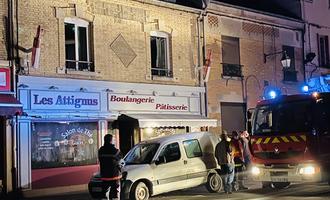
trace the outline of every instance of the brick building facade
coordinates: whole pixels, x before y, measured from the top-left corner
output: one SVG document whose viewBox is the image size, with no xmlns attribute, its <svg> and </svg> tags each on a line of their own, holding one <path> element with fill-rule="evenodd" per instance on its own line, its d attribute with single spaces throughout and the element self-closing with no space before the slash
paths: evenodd
<svg viewBox="0 0 330 200">
<path fill-rule="evenodd" d="M 245 113 L 246 109 L 254 107 L 258 101 L 265 97 L 265 92 L 271 88 L 278 88 L 282 94 L 291 94 L 300 93 L 300 88 L 304 81 L 304 69 L 302 61 L 303 57 L 303 24 L 301 20 L 262 12 L 254 10 L 254 11 L 240 7 L 232 7 L 212 0 L 206 11 L 205 24 L 205 41 L 206 49 L 212 49 L 212 57 L 211 72 L 209 80 L 207 84 L 208 102 L 208 113 L 210 117 L 215 118 L 219 120 L 219 126 L 212 130 L 216 132 L 223 130 L 231 131 L 245 129 Z M 276 52 L 281 52 L 285 50 L 291 59 L 291 64 L 290 68 L 284 69 L 281 64 L 282 53 L 267 56 L 265 59 L 264 54 L 272 54 Z"/>
</svg>

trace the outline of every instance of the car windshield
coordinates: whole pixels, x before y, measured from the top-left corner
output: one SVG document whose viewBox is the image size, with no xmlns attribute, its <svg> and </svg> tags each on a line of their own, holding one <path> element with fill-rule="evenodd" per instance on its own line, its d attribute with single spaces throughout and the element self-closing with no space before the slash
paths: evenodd
<svg viewBox="0 0 330 200">
<path fill-rule="evenodd" d="M 154 156 L 158 149 L 160 144 L 158 143 L 140 143 L 131 149 L 125 157 L 124 159 L 126 165 L 139 164 L 150 164 Z"/>
<path fill-rule="evenodd" d="M 312 122 L 312 116 L 313 114 L 312 109 L 312 105 L 311 101 L 296 101 L 294 102 L 289 102 L 277 104 L 273 104 L 264 106 L 261 106 L 256 109 L 254 121 L 255 121 L 253 129 L 253 135 L 276 134 L 282 134 L 296 132 L 306 132 L 311 130 Z"/>
</svg>

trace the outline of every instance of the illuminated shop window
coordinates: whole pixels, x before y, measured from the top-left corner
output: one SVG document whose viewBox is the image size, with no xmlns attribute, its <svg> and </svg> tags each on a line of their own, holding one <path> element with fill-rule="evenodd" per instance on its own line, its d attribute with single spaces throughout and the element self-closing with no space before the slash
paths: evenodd
<svg viewBox="0 0 330 200">
<path fill-rule="evenodd" d="M 31 124 L 32 129 L 31 146 L 32 169 L 52 168 L 56 167 L 77 166 L 95 164 L 97 163 L 97 122 L 60 122 L 62 123 L 54 122 L 35 122 Z"/>
</svg>

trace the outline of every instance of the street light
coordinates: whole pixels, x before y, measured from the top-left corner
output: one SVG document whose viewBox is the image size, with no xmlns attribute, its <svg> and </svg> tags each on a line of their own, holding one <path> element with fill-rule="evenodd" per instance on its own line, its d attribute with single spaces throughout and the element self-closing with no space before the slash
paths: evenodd
<svg viewBox="0 0 330 200">
<path fill-rule="evenodd" d="M 276 52 L 268 54 L 264 54 L 264 63 L 266 63 L 267 59 L 267 57 L 274 55 L 280 54 L 282 53 L 281 63 L 283 68 L 289 68 L 291 64 L 291 60 L 289 56 L 287 55 L 286 51 L 279 51 L 281 52 Z"/>
</svg>

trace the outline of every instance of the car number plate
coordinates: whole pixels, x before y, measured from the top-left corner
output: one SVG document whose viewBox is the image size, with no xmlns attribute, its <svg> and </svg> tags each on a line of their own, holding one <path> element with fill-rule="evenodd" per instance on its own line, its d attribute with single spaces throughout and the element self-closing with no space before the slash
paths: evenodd
<svg viewBox="0 0 330 200">
<path fill-rule="evenodd" d="M 92 192 L 102 192 L 102 187 L 93 187 L 91 188 Z"/>
<path fill-rule="evenodd" d="M 288 178 L 286 177 L 271 177 L 271 181 L 274 182 L 288 182 Z"/>
</svg>

